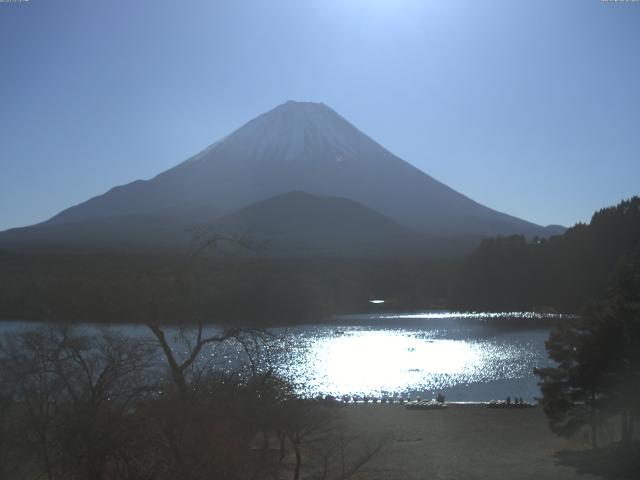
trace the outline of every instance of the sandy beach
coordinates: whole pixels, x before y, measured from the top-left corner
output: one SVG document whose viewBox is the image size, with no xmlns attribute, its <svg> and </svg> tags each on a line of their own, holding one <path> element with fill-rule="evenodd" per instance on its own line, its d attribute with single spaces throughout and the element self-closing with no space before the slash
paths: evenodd
<svg viewBox="0 0 640 480">
<path fill-rule="evenodd" d="M 401 405 L 376 404 L 372 405 L 348 405 L 340 412 L 349 430 L 361 432 L 370 438 L 385 435 L 388 439 L 386 445 L 360 472 L 358 478 L 363 479 L 409 480 L 428 479 L 458 480 L 467 479 L 577 479 L 588 480 L 598 478 L 590 475 L 579 475 L 572 467 L 561 465 L 555 454 L 562 451 L 587 448 L 579 441 L 569 441 L 553 434 L 548 427 L 544 414 L 540 408 L 513 410 L 490 409 L 483 405 L 449 405 L 448 409 L 427 411 L 407 410 Z"/>
</svg>

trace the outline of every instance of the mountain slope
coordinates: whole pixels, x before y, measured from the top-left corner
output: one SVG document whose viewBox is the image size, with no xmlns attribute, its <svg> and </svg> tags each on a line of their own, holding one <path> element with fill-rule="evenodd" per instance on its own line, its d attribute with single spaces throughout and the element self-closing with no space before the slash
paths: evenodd
<svg viewBox="0 0 640 480">
<path fill-rule="evenodd" d="M 138 181 L 119 187 L 60 213 L 45 223 L 56 224 L 88 220 L 106 216 L 174 212 L 206 206 L 230 212 L 276 195 L 292 191 L 303 191 L 313 194 L 348 198 L 369 207 L 398 222 L 432 236 L 472 235 L 476 236 L 519 233 L 544 236 L 546 232 L 543 227 L 493 210 L 477 203 L 434 179 L 386 150 L 324 104 L 297 102 L 288 102 L 258 117 L 188 160 L 148 181 Z"/>
<path fill-rule="evenodd" d="M 312 195 L 302 192 L 289 192 L 246 207 L 215 222 L 213 226 L 214 231 L 237 233 L 245 233 L 258 242 L 269 242 L 264 253 L 276 255 L 360 255 L 381 254 L 395 252 L 417 252 L 424 249 L 424 239 L 418 234 L 390 219 L 351 200 L 341 198 Z"/>
<path fill-rule="evenodd" d="M 60 222 L 47 222 L 33 226 L 11 229 L 0 233 L 0 245 L 13 249 L 39 249 L 76 251 L 81 250 L 126 250 L 173 249 L 187 245 L 191 242 L 195 228 L 219 216 L 217 209 L 204 207 L 185 210 L 179 215 L 172 211 L 142 214 L 128 214 L 109 216 L 98 216 L 84 220 L 70 223 Z"/>
<path fill-rule="evenodd" d="M 429 245 L 421 235 L 370 209 L 348 199 L 313 195 L 302 192 L 289 192 L 251 205 L 213 221 L 192 222 L 198 217 L 190 216 L 180 220 L 169 215 L 134 214 L 104 217 L 69 223 L 49 223 L 37 226 L 9 230 L 0 235 L 0 244 L 27 249 L 44 249 L 80 251 L 111 250 L 115 248 L 126 251 L 145 251 L 189 249 L 194 232 L 204 230 L 222 234 L 246 236 L 261 247 L 260 254 L 268 256 L 364 256 L 397 253 L 424 253 Z"/>
</svg>

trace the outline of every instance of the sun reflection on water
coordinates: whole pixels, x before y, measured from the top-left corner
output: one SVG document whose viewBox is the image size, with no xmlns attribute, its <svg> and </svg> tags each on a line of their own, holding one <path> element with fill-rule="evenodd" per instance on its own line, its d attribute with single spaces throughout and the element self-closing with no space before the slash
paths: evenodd
<svg viewBox="0 0 640 480">
<path fill-rule="evenodd" d="M 453 389 L 467 389 L 462 397 L 470 399 L 496 395 L 496 391 L 484 393 L 478 391 L 478 384 L 506 384 L 507 391 L 515 390 L 513 382 L 525 382 L 529 399 L 538 393 L 532 368 L 545 364 L 544 340 L 548 332 L 542 329 L 522 332 L 487 332 L 485 327 L 476 327 L 470 330 L 451 328 L 393 328 L 341 327 L 338 331 L 327 326 L 289 332 L 295 346 L 280 363 L 280 373 L 296 383 L 299 392 L 306 395 L 361 396 L 391 396 L 416 392 L 431 393 Z"/>
<path fill-rule="evenodd" d="M 304 362 L 291 365 L 289 372 L 295 378 L 304 379 L 305 389 L 310 392 L 326 392 L 334 395 L 357 394 L 381 394 L 406 390 L 407 386 L 436 387 L 442 386 L 453 377 L 471 378 L 475 376 L 482 355 L 477 346 L 469 342 L 432 339 L 427 336 L 408 335 L 402 331 L 379 330 L 375 331 L 357 331 L 337 336 L 320 338 L 309 343 Z M 432 381 L 424 383 L 428 377 Z"/>
</svg>

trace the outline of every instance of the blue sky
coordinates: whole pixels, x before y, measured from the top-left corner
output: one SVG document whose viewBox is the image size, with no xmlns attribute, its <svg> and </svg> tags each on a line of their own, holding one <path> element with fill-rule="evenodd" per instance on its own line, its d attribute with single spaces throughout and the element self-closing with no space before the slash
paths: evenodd
<svg viewBox="0 0 640 480">
<path fill-rule="evenodd" d="M 233 0 L 225 1 L 201 0 L 34 0 L 0 4 L 0 229 L 35 223 L 118 184 L 150 177 L 192 155 L 255 116 L 289 99 L 323 101 L 394 153 L 484 205 L 542 224 L 588 221 L 593 211 L 640 192 L 640 3 L 603 2 L 599 0 L 467 0 Z"/>
</svg>

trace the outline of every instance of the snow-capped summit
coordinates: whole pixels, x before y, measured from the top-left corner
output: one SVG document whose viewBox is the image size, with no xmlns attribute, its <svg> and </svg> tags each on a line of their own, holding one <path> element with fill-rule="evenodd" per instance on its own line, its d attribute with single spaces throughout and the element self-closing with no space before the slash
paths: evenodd
<svg viewBox="0 0 640 480">
<path fill-rule="evenodd" d="M 305 153 L 318 149 L 324 152 L 324 160 L 344 161 L 366 151 L 367 146 L 372 140 L 323 103 L 291 101 L 291 100 L 259 116 L 221 140 L 215 143 L 187 161 L 189 163 L 208 159 L 215 150 L 227 148 L 242 153 L 244 161 L 284 163 L 299 160 L 305 161 Z"/>
<path fill-rule="evenodd" d="M 469 235 L 475 236 L 519 233 L 545 236 L 545 228 L 487 208 L 455 191 L 394 155 L 363 133 L 326 105 L 319 103 L 289 101 L 259 116 L 189 159 L 149 180 L 135 182 L 114 188 L 108 192 L 61 212 L 46 223 L 50 225 L 126 215 L 169 215 L 182 218 L 192 211 L 228 213 L 274 196 L 293 191 L 299 191 L 311 194 L 346 198 L 355 201 L 423 234 L 442 237 Z"/>
</svg>

